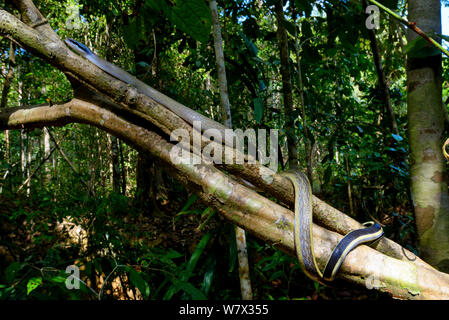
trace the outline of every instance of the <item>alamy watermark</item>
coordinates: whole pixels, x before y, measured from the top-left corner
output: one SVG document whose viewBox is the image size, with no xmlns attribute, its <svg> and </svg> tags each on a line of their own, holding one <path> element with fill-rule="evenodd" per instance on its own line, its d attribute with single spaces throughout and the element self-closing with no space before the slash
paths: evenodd
<svg viewBox="0 0 449 320">
<path fill-rule="evenodd" d="M 66 288 L 70 290 L 77 289 L 81 288 L 80 287 L 80 272 L 79 268 L 75 265 L 68 265 L 65 271 L 70 276 L 67 276 L 65 283 Z"/>
<path fill-rule="evenodd" d="M 379 8 L 375 5 L 370 5 L 366 7 L 365 12 L 368 16 L 366 20 L 365 19 L 365 24 L 366 28 L 371 30 L 374 29 L 379 29 L 380 27 L 380 13 Z"/>
<path fill-rule="evenodd" d="M 385 284 L 380 280 L 380 276 L 376 275 L 371 275 L 365 280 L 365 284 L 366 288 L 370 290 L 375 289 L 377 290 L 382 288 L 385 287 Z"/>
<path fill-rule="evenodd" d="M 170 136 L 170 141 L 179 141 L 170 151 L 170 156 L 173 163 L 178 164 L 199 164 L 203 162 L 207 163 L 222 164 L 243 164 L 246 157 L 246 162 L 250 164 L 255 164 L 257 159 L 261 165 L 267 165 L 272 171 L 277 171 L 278 167 L 278 129 L 269 129 L 269 152 L 267 152 L 267 130 L 265 129 L 248 129 L 244 131 L 240 129 L 225 129 L 224 131 L 216 129 L 207 129 L 201 134 L 201 121 L 193 121 L 193 137 L 191 137 L 189 131 L 185 129 L 177 129 L 173 130 Z M 218 143 L 211 142 L 201 149 L 202 137 L 206 137 Z M 193 139 L 193 150 L 201 150 L 201 157 L 196 155 L 190 151 L 190 144 L 191 138 Z M 245 158 L 245 140 L 247 143 L 247 150 Z M 233 152 L 234 149 L 227 149 L 226 146 L 235 148 L 236 152 Z M 221 143 L 224 142 L 225 146 Z"/>
</svg>

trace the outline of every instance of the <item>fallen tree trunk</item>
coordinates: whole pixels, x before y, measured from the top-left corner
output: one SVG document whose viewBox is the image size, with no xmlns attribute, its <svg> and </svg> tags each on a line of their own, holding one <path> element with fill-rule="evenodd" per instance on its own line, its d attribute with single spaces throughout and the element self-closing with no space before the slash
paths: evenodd
<svg viewBox="0 0 449 320">
<path fill-rule="evenodd" d="M 173 145 L 157 134 L 126 121 L 113 113 L 85 101 L 75 99 L 68 103 L 52 106 L 39 106 L 23 109 L 8 109 L 0 114 L 0 130 L 26 127 L 61 126 L 71 122 L 88 123 L 119 137 L 140 151 L 146 152 L 159 159 L 168 168 L 168 172 L 199 196 L 204 203 L 213 207 L 227 219 L 247 230 L 259 238 L 294 256 L 293 229 L 293 212 L 273 202 L 253 191 L 241 185 L 211 165 L 175 164 L 169 155 Z M 354 283 L 364 284 L 402 299 L 449 299 L 449 275 L 412 262 L 395 259 L 366 246 L 360 246 L 350 253 L 342 265 L 339 277 Z M 315 251 L 319 265 L 323 267 L 332 250 L 341 239 L 341 235 L 313 224 Z"/>
</svg>

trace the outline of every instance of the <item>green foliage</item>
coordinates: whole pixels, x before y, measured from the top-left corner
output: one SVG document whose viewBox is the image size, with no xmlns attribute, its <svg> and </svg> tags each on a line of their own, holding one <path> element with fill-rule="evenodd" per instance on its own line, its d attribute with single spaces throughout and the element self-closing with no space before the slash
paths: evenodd
<svg viewBox="0 0 449 320">
<path fill-rule="evenodd" d="M 176 295 L 184 299 L 205 299 L 210 291 L 215 272 L 216 261 L 209 256 L 207 267 L 197 268 L 200 261 L 206 259 L 204 253 L 213 236 L 212 231 L 204 234 L 187 262 L 184 262 L 184 255 L 173 249 L 134 244 L 128 239 L 130 232 L 139 235 L 132 225 L 124 226 L 118 216 L 118 208 L 132 214 L 133 209 L 120 202 L 120 198 L 115 195 L 104 199 L 90 199 L 80 207 L 78 213 L 73 206 L 69 212 L 58 211 L 59 218 L 69 215 L 85 228 L 92 228 L 88 247 L 83 249 L 83 257 L 73 256 L 75 247 L 65 248 L 55 243 L 47 250 L 42 259 L 32 255 L 23 257 L 26 262 L 12 262 L 0 276 L 0 299 L 43 299 L 47 298 L 82 299 L 89 298 L 108 299 L 112 297 L 112 293 L 106 294 L 112 282 L 120 281 L 131 288 L 137 289 L 142 299 L 170 299 Z M 70 290 L 65 286 L 69 274 L 65 272 L 66 267 L 74 262 L 81 271 L 80 276 L 82 282 L 79 290 Z M 47 211 L 33 216 L 26 210 L 20 209 L 21 214 L 13 214 L 15 224 L 26 214 L 29 220 L 36 219 L 47 225 Z M 94 221 L 83 221 L 84 211 L 96 210 Z M 97 288 L 92 281 L 89 285 L 85 284 L 101 275 L 105 282 Z M 118 264 L 115 259 L 111 257 L 112 251 L 120 255 L 122 263 Z M 34 242 L 37 247 L 42 246 L 41 242 L 36 243 L 37 237 Z M 105 251 L 105 256 L 97 254 Z M 53 209 L 47 208 L 51 213 Z M 45 239 L 48 243 L 53 241 Z M 51 234 L 53 230 L 47 230 Z"/>
<path fill-rule="evenodd" d="M 426 40 L 421 37 L 417 37 L 417 38 L 407 43 L 405 49 L 409 56 L 413 58 L 423 58 L 431 56 L 439 55 L 442 53 L 439 49 L 435 47 L 430 45 Z"/>
<path fill-rule="evenodd" d="M 188 281 L 192 275 L 198 261 L 206 246 L 212 237 L 212 233 L 206 233 L 203 237 L 197 246 L 181 275 L 179 278 L 173 278 L 170 280 L 174 283 L 168 290 L 164 297 L 164 300 L 170 300 L 174 294 L 176 294 L 179 290 L 183 290 L 185 293 L 189 294 L 192 299 L 197 300 L 202 300 L 206 298 L 204 294 L 189 283 Z"/>
<path fill-rule="evenodd" d="M 144 277 L 141 272 L 137 272 L 132 268 L 128 267 L 127 270 L 129 273 L 129 278 L 133 286 L 137 288 L 142 295 L 144 299 L 148 299 L 150 295 L 150 288 L 149 283 L 145 281 Z"/>
<path fill-rule="evenodd" d="M 34 277 L 30 279 L 29 279 L 27 283 L 27 295 L 28 295 L 34 290 L 41 285 L 42 285 L 42 277 Z"/>
<path fill-rule="evenodd" d="M 204 1 L 198 0 L 174 0 L 169 10 L 164 10 L 169 20 L 186 33 L 196 40 L 203 42 L 207 41 L 210 35 L 211 21 L 212 21 L 210 11 Z"/>
</svg>

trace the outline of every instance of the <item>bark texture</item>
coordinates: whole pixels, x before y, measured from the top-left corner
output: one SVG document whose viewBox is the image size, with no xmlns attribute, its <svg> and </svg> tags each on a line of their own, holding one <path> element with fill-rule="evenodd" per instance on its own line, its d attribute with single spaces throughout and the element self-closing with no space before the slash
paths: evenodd
<svg viewBox="0 0 449 320">
<path fill-rule="evenodd" d="M 218 78 L 220 95 L 220 108 L 222 116 L 222 122 L 227 128 L 232 128 L 232 118 L 228 90 L 222 39 L 221 30 L 218 13 L 216 0 L 209 0 L 209 6 L 211 11 L 213 26 L 213 31 L 214 45 L 216 60 Z M 249 271 L 249 265 L 245 230 L 235 225 L 235 239 L 237 248 L 239 267 L 239 275 L 242 300 L 252 300 L 253 297 Z"/>
</svg>

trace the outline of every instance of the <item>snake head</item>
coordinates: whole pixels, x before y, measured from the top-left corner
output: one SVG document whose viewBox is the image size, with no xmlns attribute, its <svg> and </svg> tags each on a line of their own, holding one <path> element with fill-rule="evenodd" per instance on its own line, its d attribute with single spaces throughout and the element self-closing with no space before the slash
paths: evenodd
<svg viewBox="0 0 449 320">
<path fill-rule="evenodd" d="M 64 40 L 67 46 L 68 46 L 77 53 L 83 56 L 87 56 L 88 55 L 93 54 L 93 53 L 88 47 L 81 43 L 75 40 L 70 38 L 67 38 Z"/>
</svg>

